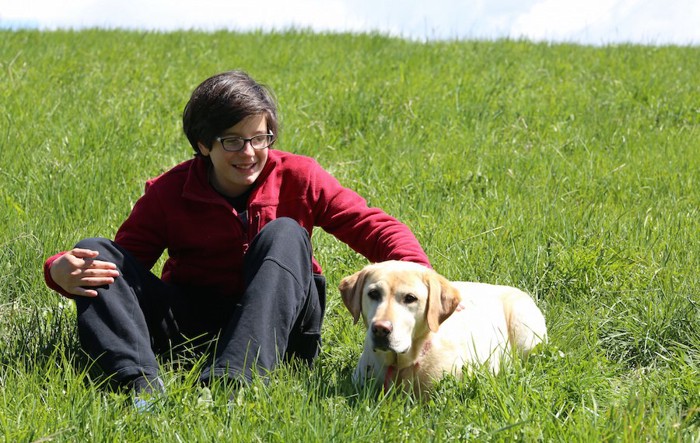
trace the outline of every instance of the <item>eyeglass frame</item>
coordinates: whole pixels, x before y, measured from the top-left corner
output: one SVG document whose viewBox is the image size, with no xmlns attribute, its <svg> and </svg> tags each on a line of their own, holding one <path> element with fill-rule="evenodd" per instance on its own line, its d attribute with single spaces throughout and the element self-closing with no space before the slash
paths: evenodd
<svg viewBox="0 0 700 443">
<path fill-rule="evenodd" d="M 239 152 L 245 149 L 246 144 L 250 144 L 251 148 L 255 150 L 261 150 L 269 148 L 276 140 L 275 135 L 271 132 L 265 134 L 259 134 L 249 138 L 247 138 L 236 136 L 231 136 L 217 137 L 214 139 L 221 144 L 223 150 L 227 152 Z M 233 150 L 226 148 L 223 142 L 224 140 L 235 139 L 241 140 L 244 142 L 239 149 Z M 252 145 L 252 140 L 259 137 L 270 137 L 271 139 L 270 143 L 265 146 L 256 148 Z"/>
</svg>

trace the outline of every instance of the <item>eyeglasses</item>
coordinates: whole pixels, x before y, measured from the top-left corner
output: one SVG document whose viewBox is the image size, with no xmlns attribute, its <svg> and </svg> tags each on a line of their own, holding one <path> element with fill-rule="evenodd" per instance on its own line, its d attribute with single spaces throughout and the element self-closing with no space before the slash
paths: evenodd
<svg viewBox="0 0 700 443">
<path fill-rule="evenodd" d="M 216 137 L 216 140 L 220 142 L 224 150 L 228 152 L 237 152 L 243 150 L 247 142 L 249 142 L 252 148 L 256 150 L 260 150 L 268 148 L 275 140 L 274 134 L 271 133 L 267 134 L 263 134 L 254 136 L 250 138 L 244 138 L 235 136 L 225 137 Z"/>
</svg>

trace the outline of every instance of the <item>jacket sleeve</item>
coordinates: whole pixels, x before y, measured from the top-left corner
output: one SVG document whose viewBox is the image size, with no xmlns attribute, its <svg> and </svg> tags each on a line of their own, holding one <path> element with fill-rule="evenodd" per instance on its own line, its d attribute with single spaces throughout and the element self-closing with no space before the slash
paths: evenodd
<svg viewBox="0 0 700 443">
<path fill-rule="evenodd" d="M 63 251 L 52 256 L 48 258 L 45 262 L 43 267 L 45 283 L 51 289 L 68 298 L 74 298 L 74 295 L 70 294 L 62 289 L 52 278 L 50 272 L 50 268 L 54 261 L 56 260 L 67 252 Z"/>
<path fill-rule="evenodd" d="M 148 192 L 148 185 L 146 185 L 147 192 L 138 200 L 131 213 L 118 230 L 115 238 L 115 242 L 126 249 L 150 270 L 165 249 L 165 227 L 162 212 L 155 192 Z M 75 298 L 72 294 L 66 292 L 51 278 L 50 268 L 54 261 L 61 257 L 66 252 L 64 251 L 47 258 L 43 267 L 44 278 L 47 286 L 53 290 L 68 298 Z"/>
<path fill-rule="evenodd" d="M 147 184 L 145 193 L 136 203 L 127 219 L 121 225 L 115 237 L 115 242 L 127 250 L 148 269 L 152 268 L 167 246 L 167 226 L 164 213 L 160 203 L 157 189 Z"/>
<path fill-rule="evenodd" d="M 431 267 L 429 259 L 413 233 L 407 226 L 378 208 L 369 207 L 365 199 L 352 190 L 344 187 L 331 175 L 316 163 L 311 173 L 311 198 L 315 201 L 314 215 L 317 225 L 343 242 L 372 262 L 391 260 L 411 261 Z"/>
</svg>

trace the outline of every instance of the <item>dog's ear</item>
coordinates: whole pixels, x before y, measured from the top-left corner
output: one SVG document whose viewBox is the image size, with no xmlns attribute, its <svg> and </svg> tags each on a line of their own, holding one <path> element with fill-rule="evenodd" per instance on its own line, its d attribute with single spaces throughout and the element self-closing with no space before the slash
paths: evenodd
<svg viewBox="0 0 700 443">
<path fill-rule="evenodd" d="M 365 275 L 366 273 L 364 269 L 342 279 L 339 285 L 339 289 L 344 304 L 353 317 L 354 323 L 357 323 L 361 313 L 362 290 L 364 285 Z"/>
<path fill-rule="evenodd" d="M 428 327 L 432 332 L 436 332 L 440 324 L 446 320 L 455 310 L 460 302 L 459 292 L 446 278 L 431 270 L 426 275 L 428 290 L 428 297 L 426 313 Z"/>
</svg>

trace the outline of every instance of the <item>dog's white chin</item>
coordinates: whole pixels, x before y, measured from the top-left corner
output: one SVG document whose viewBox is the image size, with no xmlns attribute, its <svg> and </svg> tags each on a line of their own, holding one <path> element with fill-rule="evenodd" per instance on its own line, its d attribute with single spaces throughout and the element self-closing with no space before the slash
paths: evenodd
<svg viewBox="0 0 700 443">
<path fill-rule="evenodd" d="M 401 354 L 405 354 L 409 352 L 411 348 L 410 343 L 409 345 L 402 349 L 403 350 L 396 349 L 396 347 L 392 346 L 386 349 L 377 348 L 373 348 L 373 352 L 388 353 Z"/>
</svg>

